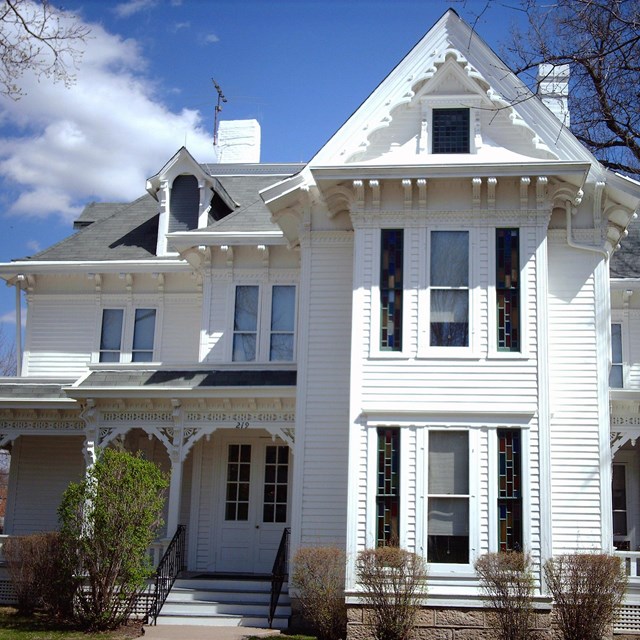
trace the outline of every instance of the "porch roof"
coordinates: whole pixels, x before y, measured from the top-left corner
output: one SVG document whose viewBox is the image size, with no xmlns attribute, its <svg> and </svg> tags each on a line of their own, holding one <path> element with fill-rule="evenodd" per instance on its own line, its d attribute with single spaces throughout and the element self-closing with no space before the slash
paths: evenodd
<svg viewBox="0 0 640 640">
<path fill-rule="evenodd" d="M 75 405 L 74 401 L 67 397 L 64 391 L 64 387 L 72 384 L 75 380 L 47 379 L 30 379 L 15 377 L 0 378 L 0 406 L 24 406 L 29 405 L 41 407 L 44 405 L 60 407 L 60 405 Z"/>
<path fill-rule="evenodd" d="M 298 373 L 294 370 L 260 370 L 256 369 L 210 370 L 164 370 L 113 371 L 109 370 L 93 371 L 74 385 L 65 389 L 68 396 L 76 398 L 103 395 L 111 395 L 116 391 L 118 396 L 165 396 L 178 397 L 183 396 L 232 395 L 230 390 L 239 389 L 244 396 L 250 388 L 266 391 L 270 388 L 277 388 L 277 395 L 283 395 L 284 388 L 289 388 L 294 392 Z"/>
</svg>

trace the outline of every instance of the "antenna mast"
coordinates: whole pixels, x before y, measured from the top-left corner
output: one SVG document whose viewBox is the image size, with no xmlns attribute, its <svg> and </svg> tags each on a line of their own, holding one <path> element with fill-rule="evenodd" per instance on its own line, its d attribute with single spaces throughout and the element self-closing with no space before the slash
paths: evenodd
<svg viewBox="0 0 640 640">
<path fill-rule="evenodd" d="M 217 100 L 217 104 L 214 111 L 214 121 L 213 142 L 214 146 L 217 146 L 218 142 L 219 113 L 222 111 L 222 103 L 227 103 L 227 99 L 222 92 L 221 88 L 216 81 L 212 77 L 212 82 L 217 92 L 218 96 Z"/>
</svg>

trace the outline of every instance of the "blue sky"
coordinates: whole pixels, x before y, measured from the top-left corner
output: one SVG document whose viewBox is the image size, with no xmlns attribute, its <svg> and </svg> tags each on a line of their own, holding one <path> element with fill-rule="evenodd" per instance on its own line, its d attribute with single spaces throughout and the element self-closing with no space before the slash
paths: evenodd
<svg viewBox="0 0 640 640">
<path fill-rule="evenodd" d="M 127 201 L 144 194 L 145 178 L 156 173 L 183 143 L 200 162 L 211 161 L 213 120 L 216 97 L 212 77 L 219 83 L 228 101 L 221 115 L 223 119 L 257 118 L 262 128 L 262 162 L 308 161 L 450 6 L 471 24 L 480 15 L 476 30 L 497 52 L 507 39 L 511 23 L 520 16 L 506 1 L 494 0 L 485 13 L 486 0 L 378 0 L 234 0 L 66 0 L 64 7 L 92 29 L 72 87 L 24 76 L 25 97 L 16 102 L 0 96 L 0 262 L 33 254 L 71 233 L 71 222 L 89 201 Z M 2 286 L 0 290 L 0 327 L 7 336 L 14 336 L 14 290 Z"/>
</svg>

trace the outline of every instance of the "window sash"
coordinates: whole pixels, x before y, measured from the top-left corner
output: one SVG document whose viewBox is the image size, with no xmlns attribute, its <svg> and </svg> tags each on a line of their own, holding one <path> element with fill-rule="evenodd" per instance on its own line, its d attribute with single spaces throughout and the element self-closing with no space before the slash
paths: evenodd
<svg viewBox="0 0 640 640">
<path fill-rule="evenodd" d="M 376 515 L 376 547 L 399 544 L 400 518 L 400 428 L 377 428 L 377 456 Z"/>
<path fill-rule="evenodd" d="M 447 109 L 432 109 L 432 154 L 466 153 L 470 153 L 470 110 L 467 108 L 451 108 Z"/>
<path fill-rule="evenodd" d="M 623 388 L 624 384 L 623 367 L 622 334 L 622 323 L 611 323 L 611 340 L 612 362 L 609 379 L 609 388 Z"/>
<path fill-rule="evenodd" d="M 134 329 L 132 347 L 132 362 L 148 362 L 153 360 L 156 317 L 156 309 L 148 308 L 138 308 L 135 310 L 134 323 Z"/>
<path fill-rule="evenodd" d="M 256 360 L 257 350 L 257 336 L 259 305 L 259 287 L 255 285 L 238 285 L 235 291 L 234 326 L 232 361 L 244 362 Z"/>
<path fill-rule="evenodd" d="M 470 506 L 469 483 L 469 431 L 437 431 L 429 431 L 428 458 L 428 499 L 427 532 L 428 536 L 427 555 L 428 562 L 441 563 L 468 564 L 469 560 L 469 538 Z"/>
<path fill-rule="evenodd" d="M 104 308 L 102 316 L 100 347 L 99 362 L 119 362 L 121 357 L 124 320 L 124 309 Z"/>
<path fill-rule="evenodd" d="M 519 229 L 508 229 L 496 229 L 496 311 L 497 345 L 498 351 L 520 352 L 520 264 Z"/>
<path fill-rule="evenodd" d="M 469 347 L 469 231 L 430 231 L 430 267 L 429 278 L 430 300 L 430 346 Z"/>
<path fill-rule="evenodd" d="M 519 429 L 500 429 L 497 433 L 498 461 L 498 498 L 497 502 L 498 514 L 498 547 L 500 551 L 523 551 L 523 522 L 522 459 L 522 435 Z"/>
<path fill-rule="evenodd" d="M 381 350 L 402 351 L 403 290 L 404 260 L 404 229 L 381 229 L 380 289 L 380 346 Z"/>
<path fill-rule="evenodd" d="M 295 310 L 296 288 L 291 285 L 274 285 L 271 290 L 271 318 L 269 356 L 269 361 L 293 361 L 294 349 Z"/>
</svg>

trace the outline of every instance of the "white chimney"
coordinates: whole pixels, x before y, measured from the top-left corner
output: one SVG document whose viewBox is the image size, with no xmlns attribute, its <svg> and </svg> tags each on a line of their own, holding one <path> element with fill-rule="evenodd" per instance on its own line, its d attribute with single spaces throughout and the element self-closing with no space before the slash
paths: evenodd
<svg viewBox="0 0 640 640">
<path fill-rule="evenodd" d="M 568 105 L 569 81 L 569 77 L 570 69 L 569 65 L 540 64 L 537 78 L 538 94 L 542 101 L 566 128 L 570 126 L 570 117 Z"/>
<path fill-rule="evenodd" d="M 260 163 L 261 130 L 257 120 L 240 120 L 220 121 L 218 130 L 216 150 L 219 163 Z"/>
</svg>

